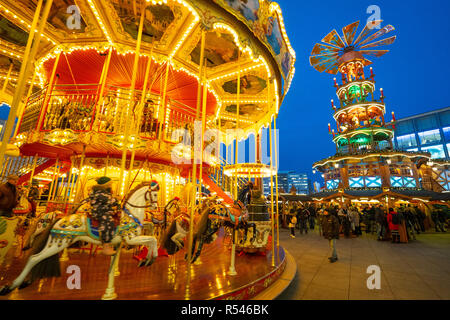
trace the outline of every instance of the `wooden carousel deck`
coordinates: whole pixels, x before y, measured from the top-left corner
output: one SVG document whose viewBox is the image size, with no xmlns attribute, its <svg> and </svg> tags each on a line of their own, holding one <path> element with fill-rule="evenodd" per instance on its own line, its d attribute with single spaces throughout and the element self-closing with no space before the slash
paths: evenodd
<svg viewBox="0 0 450 320">
<path fill-rule="evenodd" d="M 251 299 L 265 290 L 279 278 L 286 265 L 286 254 L 281 246 L 275 257 L 276 267 L 271 267 L 272 256 L 269 250 L 266 255 L 244 254 L 236 257 L 236 276 L 231 276 L 227 274 L 230 264 L 230 245 L 221 235 L 214 243 L 205 246 L 198 262 L 193 265 L 189 300 L 226 299 Z M 10 299 L 39 300 L 100 300 L 107 286 L 107 274 L 109 266 L 110 258 L 100 254 L 90 255 L 88 251 L 82 251 L 78 249 L 69 249 L 69 261 L 61 262 L 61 277 L 45 279 L 34 283 L 29 287 L 0 298 L 1 300 Z M 120 275 L 115 278 L 115 290 L 119 300 L 186 300 L 186 269 L 187 265 L 184 259 L 184 249 L 172 257 L 160 256 L 152 266 L 137 268 L 137 260 L 133 259 L 134 250 L 122 250 L 119 262 Z M 26 260 L 26 254 L 16 258 L 20 249 L 16 247 L 0 267 L 0 287 L 11 282 L 21 271 Z M 81 289 L 68 290 L 67 285 L 67 280 L 70 275 L 65 272 L 70 265 L 78 265 L 81 270 Z"/>
</svg>

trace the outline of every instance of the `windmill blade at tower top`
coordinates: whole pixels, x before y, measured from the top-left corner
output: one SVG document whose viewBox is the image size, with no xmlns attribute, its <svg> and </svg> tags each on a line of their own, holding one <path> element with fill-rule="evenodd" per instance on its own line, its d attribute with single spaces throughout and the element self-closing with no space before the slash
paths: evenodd
<svg viewBox="0 0 450 320">
<path fill-rule="evenodd" d="M 360 47 L 360 49 L 364 49 L 376 47 L 388 45 L 390 45 L 394 43 L 397 37 L 398 36 L 394 36 L 389 38 L 368 44 L 364 46 Z"/>
<path fill-rule="evenodd" d="M 360 52 L 365 55 L 374 56 L 378 58 L 384 55 L 390 51 L 388 50 L 361 50 Z"/>
<path fill-rule="evenodd" d="M 338 53 L 340 49 L 338 48 L 333 47 L 323 44 L 319 44 L 319 43 L 315 45 L 311 54 L 312 55 L 330 55 Z"/>
<path fill-rule="evenodd" d="M 392 25 L 388 25 L 363 41 L 358 45 L 361 46 L 378 38 L 387 34 L 390 32 L 395 30 L 395 29 Z"/>
<path fill-rule="evenodd" d="M 350 46 L 352 43 L 356 34 L 359 24 L 359 21 L 357 21 L 347 26 L 342 29 L 344 37 L 344 41 L 346 42 L 347 46 Z"/>
<path fill-rule="evenodd" d="M 335 57 L 333 57 L 326 59 L 323 60 L 318 63 L 314 64 L 312 63 L 314 58 L 315 57 L 311 57 L 310 60 L 311 64 L 317 71 L 322 72 L 328 69 L 334 65 L 335 64 L 337 64 L 337 58 Z"/>
<path fill-rule="evenodd" d="M 384 21 L 382 20 L 377 20 L 369 22 L 368 22 L 365 27 L 356 40 L 353 45 L 355 46 L 367 36 Z"/>
<path fill-rule="evenodd" d="M 331 61 L 329 60 L 335 59 L 337 60 L 339 56 L 338 53 L 336 53 L 332 55 L 327 55 L 311 56 L 310 58 L 310 62 L 311 66 L 315 66 L 322 63 L 326 61 Z"/>
<path fill-rule="evenodd" d="M 339 69 L 338 70 L 339 64 L 337 61 L 327 69 L 324 71 L 327 73 L 335 75 L 338 73 Z"/>
<path fill-rule="evenodd" d="M 345 45 L 341 38 L 335 29 L 326 36 L 322 39 L 322 42 L 336 46 L 340 48 L 344 48 L 345 46 Z"/>
</svg>

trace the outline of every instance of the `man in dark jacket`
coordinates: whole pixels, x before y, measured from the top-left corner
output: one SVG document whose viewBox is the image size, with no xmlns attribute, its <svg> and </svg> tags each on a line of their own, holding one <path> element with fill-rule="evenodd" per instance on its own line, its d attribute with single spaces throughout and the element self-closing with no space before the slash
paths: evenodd
<svg viewBox="0 0 450 320">
<path fill-rule="evenodd" d="M 337 215 L 331 214 L 326 210 L 325 210 L 323 215 L 322 222 L 323 236 L 329 241 L 330 253 L 329 261 L 332 263 L 336 262 L 338 259 L 336 249 L 336 239 L 339 239 L 339 230 L 340 226 L 339 221 Z"/>
<path fill-rule="evenodd" d="M 1 185 L 0 186 L 0 216 L 11 217 L 13 216 L 13 210 L 18 204 L 18 196 L 16 187 L 19 177 L 15 175 L 11 175 L 7 177 L 7 182 Z"/>
<path fill-rule="evenodd" d="M 308 222 L 310 214 L 309 210 L 305 207 L 300 207 L 299 210 L 300 234 L 303 234 L 303 230 L 304 231 L 306 235 L 308 232 L 307 222 Z"/>
</svg>

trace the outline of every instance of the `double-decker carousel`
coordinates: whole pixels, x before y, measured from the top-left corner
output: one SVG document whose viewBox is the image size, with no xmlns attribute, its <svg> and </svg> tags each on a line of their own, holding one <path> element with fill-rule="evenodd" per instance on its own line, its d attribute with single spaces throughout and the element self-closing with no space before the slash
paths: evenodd
<svg viewBox="0 0 450 320">
<path fill-rule="evenodd" d="M 10 226 L 15 218 L 0 217 L 2 249 L 0 289 L 4 299 L 251 299 L 270 287 L 285 270 L 288 256 L 276 240 L 278 212 L 261 200 L 262 177 L 276 178 L 276 145 L 272 149 L 272 129 L 270 164 L 262 164 L 262 129 L 276 127 L 276 118 L 294 75 L 295 54 L 288 40 L 279 4 L 264 0 L 166 0 L 162 1 L 82 0 L 13 1 L 5 0 L 0 3 L 0 53 L 4 83 L 2 97 L 11 107 L 5 133 L 1 151 L 2 179 L 13 173 L 19 175 L 19 185 L 31 185 L 33 180 L 47 189 L 44 207 L 38 208 L 37 219 L 32 219 L 27 241 L 43 237 L 42 247 L 21 252 Z M 112 178 L 114 194 L 123 207 L 113 243 L 118 254 L 110 258 L 97 253 L 98 231 L 89 216 L 90 206 L 85 202 L 96 179 L 103 176 Z M 256 155 L 253 163 L 241 163 L 238 156 L 246 139 L 252 140 Z M 68 265 L 76 265 L 81 269 L 80 289 L 69 290 Z M 48 259 L 57 264 L 58 254 L 62 277 L 38 278 L 52 275 Z M 20 155 L 7 153 L 4 161 L 5 148 L 20 149 Z M 235 202 L 239 197 L 247 199 L 252 195 L 250 203 Z M 211 234 L 220 235 L 212 242 Z M 251 182 L 257 188 L 247 189 Z"/>
</svg>

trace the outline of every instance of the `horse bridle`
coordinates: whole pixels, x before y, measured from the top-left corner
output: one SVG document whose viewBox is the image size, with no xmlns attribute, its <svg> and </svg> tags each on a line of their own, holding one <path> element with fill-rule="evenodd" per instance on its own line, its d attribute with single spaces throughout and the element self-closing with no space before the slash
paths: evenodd
<svg viewBox="0 0 450 320">
<path fill-rule="evenodd" d="M 154 203 L 148 204 L 150 205 L 140 206 L 132 204 L 127 200 L 125 203 L 125 205 L 127 204 L 132 207 L 134 208 L 143 209 L 151 207 Z M 147 190 L 144 197 L 145 197 L 145 200 L 148 201 L 150 200 L 150 196 L 149 196 L 151 192 L 149 191 L 151 190 Z"/>
</svg>

